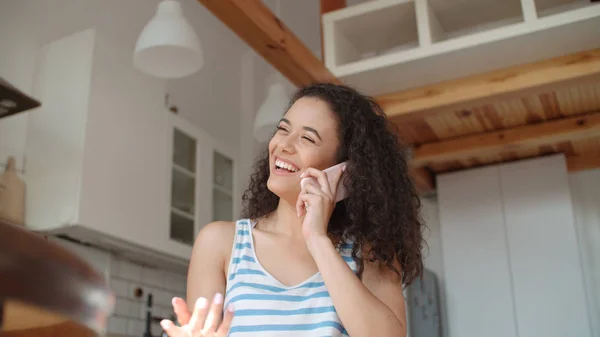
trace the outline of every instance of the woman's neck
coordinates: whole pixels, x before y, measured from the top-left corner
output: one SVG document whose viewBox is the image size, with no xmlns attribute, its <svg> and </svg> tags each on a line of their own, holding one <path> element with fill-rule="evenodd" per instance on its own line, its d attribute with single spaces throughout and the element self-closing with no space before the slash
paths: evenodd
<svg viewBox="0 0 600 337">
<path fill-rule="evenodd" d="M 280 198 L 277 209 L 266 217 L 261 225 L 262 229 L 293 237 L 302 237 L 302 219 L 297 216 L 295 205 L 291 205 L 287 202 L 281 199 Z"/>
</svg>

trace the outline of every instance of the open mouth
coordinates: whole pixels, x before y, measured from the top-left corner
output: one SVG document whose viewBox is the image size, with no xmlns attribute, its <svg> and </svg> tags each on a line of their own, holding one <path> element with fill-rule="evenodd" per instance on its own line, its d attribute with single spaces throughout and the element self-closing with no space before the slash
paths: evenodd
<svg viewBox="0 0 600 337">
<path fill-rule="evenodd" d="M 294 173 L 299 171 L 300 169 L 294 165 L 283 161 L 279 159 L 276 159 L 275 164 L 276 170 L 280 171 L 281 172 L 287 172 Z"/>
</svg>

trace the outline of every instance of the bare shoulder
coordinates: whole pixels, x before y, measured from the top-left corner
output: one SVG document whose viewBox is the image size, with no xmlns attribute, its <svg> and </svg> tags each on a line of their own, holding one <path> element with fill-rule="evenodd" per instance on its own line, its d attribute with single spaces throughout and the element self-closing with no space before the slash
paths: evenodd
<svg viewBox="0 0 600 337">
<path fill-rule="evenodd" d="M 217 221 L 205 225 L 199 232 L 196 241 L 205 241 L 202 243 L 207 243 L 211 242 L 216 243 L 223 243 L 223 241 L 229 241 L 231 244 L 235 235 L 236 223 L 227 221 Z"/>
<path fill-rule="evenodd" d="M 224 253 L 229 253 L 235 236 L 236 228 L 236 223 L 227 221 L 216 221 L 206 225 L 199 231 L 194 244 L 194 253 L 198 251 L 204 252 L 208 251 Z"/>
</svg>

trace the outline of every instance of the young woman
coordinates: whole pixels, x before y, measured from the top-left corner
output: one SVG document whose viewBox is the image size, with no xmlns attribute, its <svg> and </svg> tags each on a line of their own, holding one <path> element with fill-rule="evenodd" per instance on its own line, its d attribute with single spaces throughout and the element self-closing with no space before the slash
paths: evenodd
<svg viewBox="0 0 600 337">
<path fill-rule="evenodd" d="M 371 99 L 348 87 L 330 84 L 316 84 L 299 89 L 269 143 L 268 150 L 255 166 L 256 170 L 244 195 L 245 219 L 235 222 L 215 222 L 204 227 L 196 239 L 189 268 L 187 303 L 196 303 L 189 308 L 183 299 L 174 298 L 173 305 L 181 328 L 166 320 L 161 323 L 169 337 L 246 336 L 406 336 L 405 306 L 402 289 L 422 272 L 422 223 L 419 217 L 420 202 L 408 174 L 405 155 L 379 106 Z M 343 180 L 341 170 L 334 175 L 331 187 L 323 170 L 340 162 L 347 162 Z M 348 188 L 349 197 L 335 204 L 336 191 L 341 184 Z M 314 177 L 318 180 L 301 188 L 302 177 Z"/>
</svg>

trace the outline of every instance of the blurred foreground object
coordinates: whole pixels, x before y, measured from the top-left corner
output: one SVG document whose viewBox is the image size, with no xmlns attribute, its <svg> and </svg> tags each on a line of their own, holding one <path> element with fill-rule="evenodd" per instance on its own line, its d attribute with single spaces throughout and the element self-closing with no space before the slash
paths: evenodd
<svg viewBox="0 0 600 337">
<path fill-rule="evenodd" d="M 4 337 L 48 336 L 91 336 L 104 335 L 108 319 L 114 309 L 115 295 L 107 286 L 103 277 L 82 260 L 57 244 L 47 241 L 43 236 L 0 219 L 0 335 Z"/>
</svg>

